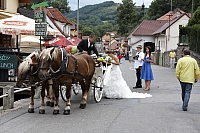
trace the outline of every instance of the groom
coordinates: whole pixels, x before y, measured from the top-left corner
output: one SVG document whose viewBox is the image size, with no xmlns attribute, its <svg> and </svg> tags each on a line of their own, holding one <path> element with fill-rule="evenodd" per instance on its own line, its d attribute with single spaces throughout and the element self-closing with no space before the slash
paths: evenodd
<svg viewBox="0 0 200 133">
<path fill-rule="evenodd" d="M 79 51 L 80 52 L 81 52 L 85 54 L 91 55 L 91 51 L 93 51 L 93 53 L 95 53 L 97 57 L 98 55 L 99 57 L 98 52 L 96 48 L 94 43 L 95 39 L 95 36 L 94 35 L 90 35 L 88 39 L 85 39 L 80 42 L 77 47 Z"/>
<path fill-rule="evenodd" d="M 134 68 L 136 69 L 136 73 L 137 79 L 136 86 L 132 88 L 134 89 L 138 88 L 142 88 L 142 83 L 140 77 L 143 63 L 142 59 L 144 59 L 144 53 L 141 51 L 142 47 L 143 46 L 139 45 L 135 48 L 137 48 L 137 52 L 135 56 L 133 57 L 134 59 Z"/>
</svg>

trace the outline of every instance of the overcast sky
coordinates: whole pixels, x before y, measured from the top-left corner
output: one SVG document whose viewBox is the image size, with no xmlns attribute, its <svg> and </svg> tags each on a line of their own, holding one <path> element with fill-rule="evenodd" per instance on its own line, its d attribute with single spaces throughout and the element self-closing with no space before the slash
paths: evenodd
<svg viewBox="0 0 200 133">
<path fill-rule="evenodd" d="M 112 1 L 110 0 L 79 0 L 80 4 L 79 2 L 80 5 L 79 6 L 80 8 L 86 5 L 90 5 L 97 4 L 107 1 Z M 136 6 L 139 6 L 143 4 L 144 1 L 145 7 L 149 7 L 149 6 L 153 0 L 133 0 L 134 3 L 136 3 Z M 78 0 L 67 0 L 69 1 L 69 5 L 71 8 L 71 10 L 77 10 L 77 6 Z M 121 3 L 122 0 L 111 0 L 114 1 L 116 3 Z"/>
</svg>

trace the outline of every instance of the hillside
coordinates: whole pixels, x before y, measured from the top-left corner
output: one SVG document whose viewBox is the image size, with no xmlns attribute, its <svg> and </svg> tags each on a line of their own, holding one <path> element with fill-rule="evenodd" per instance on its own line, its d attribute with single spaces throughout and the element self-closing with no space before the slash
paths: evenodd
<svg viewBox="0 0 200 133">
<path fill-rule="evenodd" d="M 93 26 L 102 25 L 106 22 L 113 24 L 111 25 L 116 25 L 116 20 L 117 8 L 118 4 L 113 2 L 114 1 L 108 1 L 99 4 L 93 5 L 88 5 L 79 9 L 79 23 L 83 26 Z M 75 11 L 71 11 L 68 13 L 64 15 L 69 19 L 73 19 L 76 20 L 77 12 Z"/>
</svg>

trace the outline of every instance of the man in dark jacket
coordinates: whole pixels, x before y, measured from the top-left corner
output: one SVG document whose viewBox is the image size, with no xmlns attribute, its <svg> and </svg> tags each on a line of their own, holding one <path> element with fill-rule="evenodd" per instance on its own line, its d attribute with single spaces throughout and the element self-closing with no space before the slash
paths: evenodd
<svg viewBox="0 0 200 133">
<path fill-rule="evenodd" d="M 98 53 L 97 49 L 96 48 L 94 43 L 95 37 L 94 35 L 90 35 L 88 39 L 85 39 L 80 42 L 77 47 L 80 53 L 81 52 L 87 54 L 89 54 L 90 56 L 91 52 L 92 50 L 94 54 L 95 53 L 98 57 L 99 56 Z"/>
</svg>

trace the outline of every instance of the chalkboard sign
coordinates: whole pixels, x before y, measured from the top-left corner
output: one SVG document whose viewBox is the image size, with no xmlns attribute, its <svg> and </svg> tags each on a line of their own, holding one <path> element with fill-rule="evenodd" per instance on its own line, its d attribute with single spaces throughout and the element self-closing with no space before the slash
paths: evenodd
<svg viewBox="0 0 200 133">
<path fill-rule="evenodd" d="M 14 55 L 4 54 L 0 54 L 0 69 L 16 69 L 17 67 L 17 57 Z"/>
<path fill-rule="evenodd" d="M 47 26 L 47 24 L 35 24 L 35 36 L 46 36 Z"/>
</svg>

